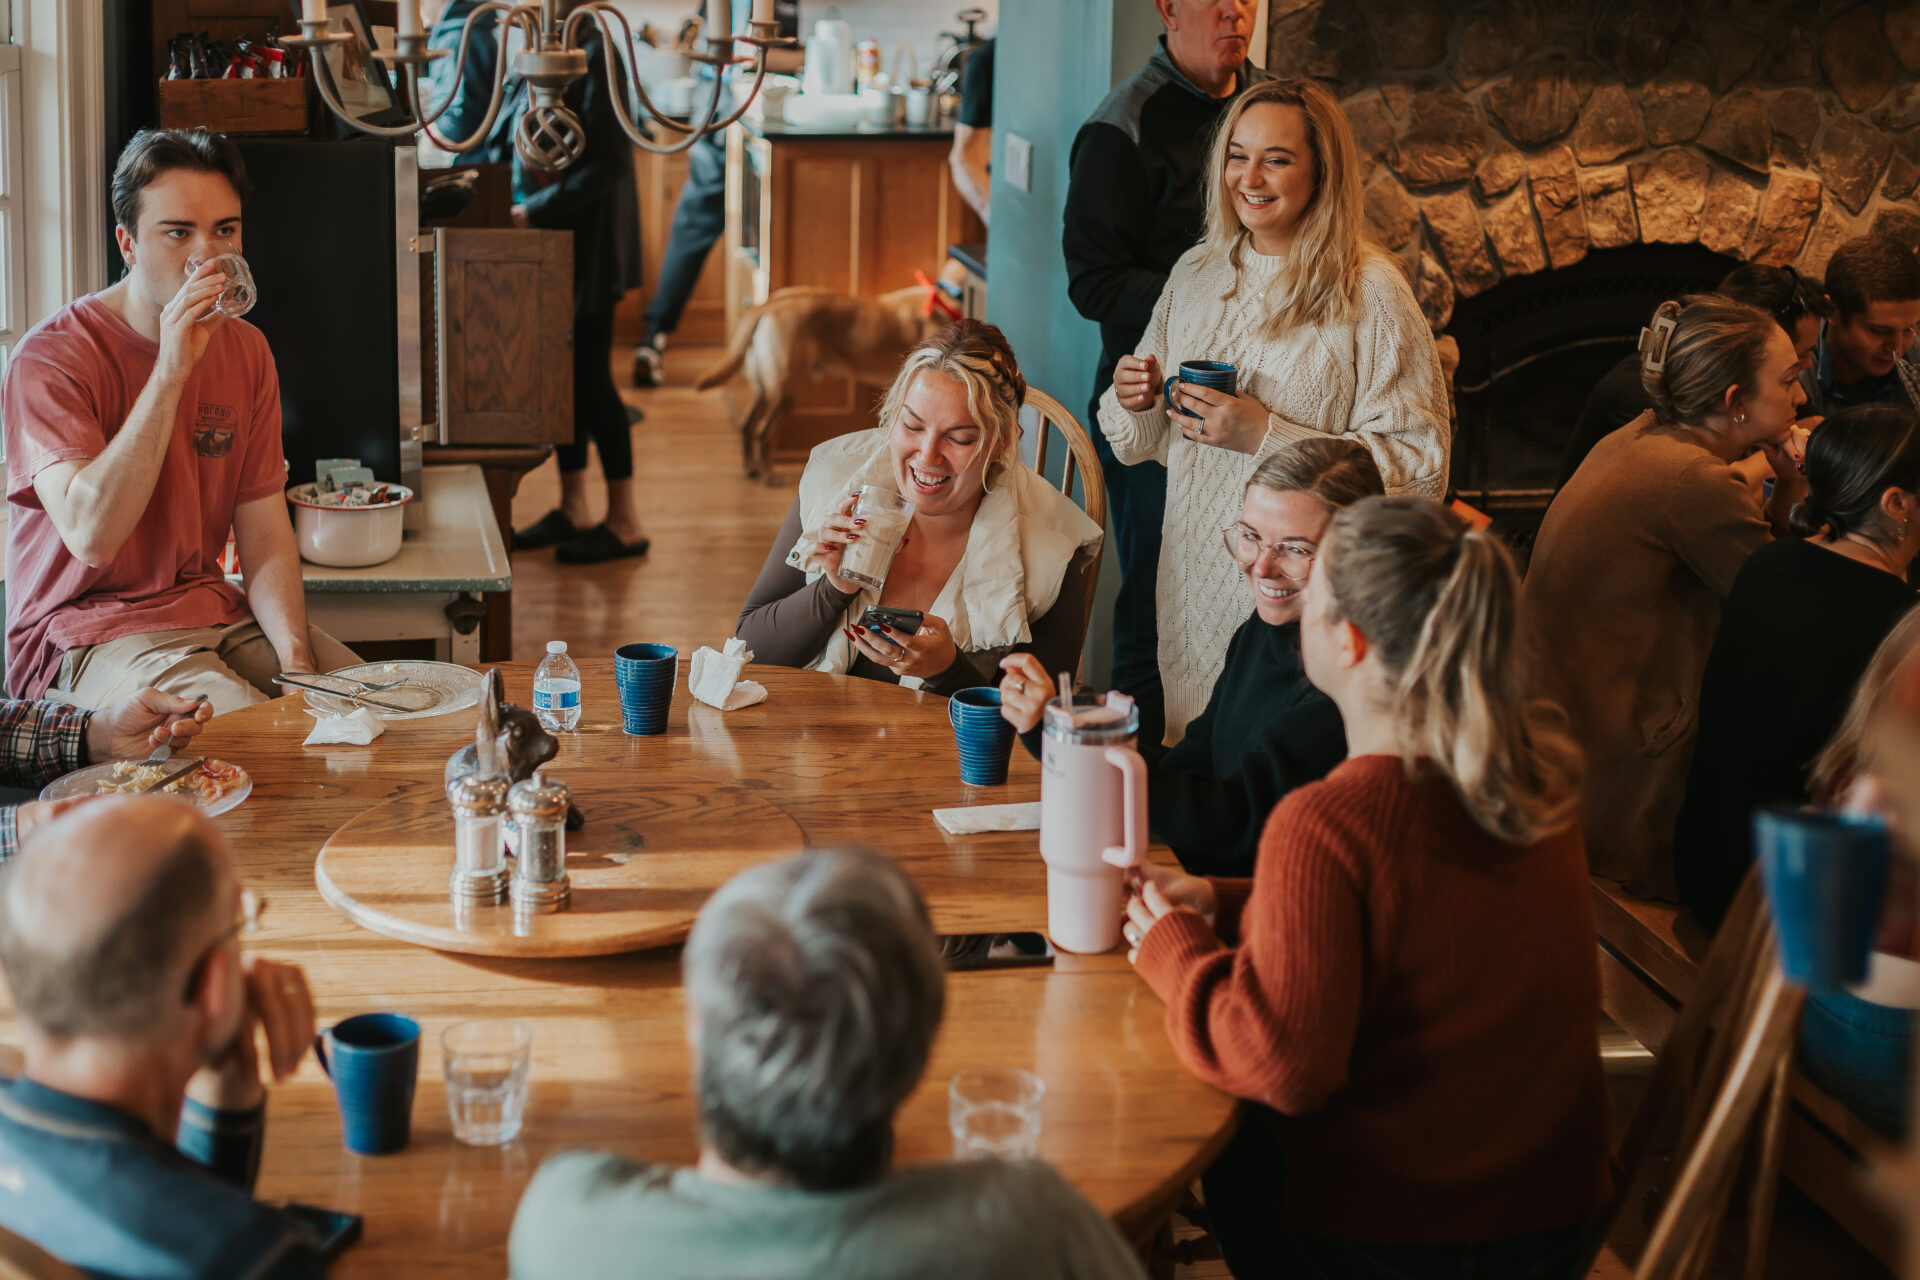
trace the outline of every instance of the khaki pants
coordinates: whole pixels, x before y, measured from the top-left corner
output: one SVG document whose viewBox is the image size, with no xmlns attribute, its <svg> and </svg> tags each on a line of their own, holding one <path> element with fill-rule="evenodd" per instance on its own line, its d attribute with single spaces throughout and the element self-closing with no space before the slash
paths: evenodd
<svg viewBox="0 0 1920 1280">
<path fill-rule="evenodd" d="M 281 670 L 278 656 L 257 621 L 250 619 L 229 626 L 175 629 L 132 635 L 67 651 L 45 696 L 91 709 L 109 708 L 143 687 L 155 687 L 178 696 L 207 695 L 217 714 L 223 714 L 282 694 L 270 681 Z M 320 629 L 309 626 L 309 643 L 316 669 L 323 672 L 359 663 L 358 656 Z"/>
</svg>

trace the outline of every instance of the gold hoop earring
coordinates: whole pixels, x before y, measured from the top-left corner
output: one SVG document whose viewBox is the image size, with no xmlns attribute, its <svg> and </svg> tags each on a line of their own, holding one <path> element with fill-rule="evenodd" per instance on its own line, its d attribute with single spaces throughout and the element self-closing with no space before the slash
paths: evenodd
<svg viewBox="0 0 1920 1280">
<path fill-rule="evenodd" d="M 1732 421 L 1737 424 L 1744 424 L 1747 419 L 1745 414 L 1735 414 Z"/>
</svg>

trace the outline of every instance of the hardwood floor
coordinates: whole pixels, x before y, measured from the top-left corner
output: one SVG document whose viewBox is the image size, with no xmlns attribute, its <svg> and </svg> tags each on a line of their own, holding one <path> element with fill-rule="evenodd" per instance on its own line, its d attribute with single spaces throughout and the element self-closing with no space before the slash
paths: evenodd
<svg viewBox="0 0 1920 1280">
<path fill-rule="evenodd" d="M 651 549 L 647 556 L 595 566 L 559 565 L 550 550 L 515 553 L 513 654 L 518 660 L 536 661 L 549 639 L 565 639 L 574 653 L 609 655 L 621 644 L 642 641 L 670 643 L 688 654 L 702 644 L 718 648 L 733 634 L 738 611 L 795 494 L 796 471 L 789 467 L 779 488 L 745 478 L 721 391 L 693 392 L 690 382 L 718 359 L 718 348 L 674 349 L 665 354 L 669 386 L 637 391 L 627 384 L 627 348 L 617 350 L 616 381 L 627 401 L 644 409 L 647 419 L 633 428 L 637 484 Z M 558 467 L 551 460 L 525 478 L 514 501 L 514 524 L 525 528 L 558 504 Z M 596 459 L 588 467 L 596 517 L 604 512 L 604 489 Z"/>
</svg>

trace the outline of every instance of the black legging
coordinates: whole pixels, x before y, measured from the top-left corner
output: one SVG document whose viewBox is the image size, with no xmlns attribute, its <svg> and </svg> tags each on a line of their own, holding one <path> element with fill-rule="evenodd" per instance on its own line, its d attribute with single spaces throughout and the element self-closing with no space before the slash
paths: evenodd
<svg viewBox="0 0 1920 1280">
<path fill-rule="evenodd" d="M 612 377 L 610 364 L 615 314 L 610 310 L 574 316 L 573 374 L 575 431 L 573 443 L 556 447 L 559 470 L 570 473 L 583 470 L 587 464 L 589 438 L 598 446 L 603 474 L 609 482 L 629 479 L 634 472 L 630 422 Z"/>
</svg>

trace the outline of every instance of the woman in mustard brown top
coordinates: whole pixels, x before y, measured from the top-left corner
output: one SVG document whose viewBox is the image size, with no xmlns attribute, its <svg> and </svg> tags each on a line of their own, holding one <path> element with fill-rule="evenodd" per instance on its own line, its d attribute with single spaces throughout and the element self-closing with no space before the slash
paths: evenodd
<svg viewBox="0 0 1920 1280">
<path fill-rule="evenodd" d="M 1542 524 L 1523 592 L 1526 616 L 1588 762 L 1582 824 L 1592 869 L 1645 896 L 1675 899 L 1672 837 L 1692 754 L 1701 679 L 1727 592 L 1748 555 L 1787 529 L 1787 514 L 1807 490 L 1797 463 L 1795 413 L 1805 398 L 1796 379 L 1800 366 L 1790 338 L 1770 316 L 1747 305 L 1711 295 L 1663 304 L 1643 337 L 1643 380 L 1657 407 L 1601 440 L 1555 499 Z M 1764 510 L 1733 463 L 1758 448 L 1777 476 Z"/>
</svg>

